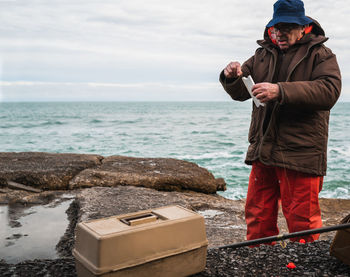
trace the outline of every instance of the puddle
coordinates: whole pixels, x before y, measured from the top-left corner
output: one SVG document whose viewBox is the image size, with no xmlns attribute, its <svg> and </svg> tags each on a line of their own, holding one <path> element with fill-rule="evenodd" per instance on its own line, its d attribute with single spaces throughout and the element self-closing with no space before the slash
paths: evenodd
<svg viewBox="0 0 350 277">
<path fill-rule="evenodd" d="M 0 260 L 2 259 L 9 263 L 17 263 L 25 260 L 42 259 L 52 259 L 59 258 L 55 248 L 60 239 L 64 235 L 69 223 L 66 212 L 73 200 L 73 196 L 65 195 L 61 199 L 57 199 L 50 203 L 45 205 L 24 206 L 20 204 L 12 205 L 0 205 Z"/>
</svg>

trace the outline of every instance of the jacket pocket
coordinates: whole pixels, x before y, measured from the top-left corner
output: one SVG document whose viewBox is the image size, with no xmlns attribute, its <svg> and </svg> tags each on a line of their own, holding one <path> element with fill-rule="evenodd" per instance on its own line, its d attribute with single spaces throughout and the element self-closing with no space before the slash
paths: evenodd
<svg viewBox="0 0 350 277">
<path fill-rule="evenodd" d="M 299 112 L 292 112 L 286 116 L 280 115 L 278 136 L 277 140 L 279 145 L 286 150 L 295 151 L 314 151 L 318 152 L 324 150 L 324 139 L 327 134 L 323 131 L 326 129 L 321 126 L 320 118 L 315 113 Z"/>
</svg>

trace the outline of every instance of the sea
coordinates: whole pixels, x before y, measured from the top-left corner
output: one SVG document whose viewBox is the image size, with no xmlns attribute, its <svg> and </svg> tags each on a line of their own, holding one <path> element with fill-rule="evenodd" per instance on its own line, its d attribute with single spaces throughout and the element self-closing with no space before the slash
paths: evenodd
<svg viewBox="0 0 350 277">
<path fill-rule="evenodd" d="M 160 157 L 181 159 L 195 163 L 209 170 L 216 178 L 223 177 L 227 184 L 227 190 L 218 194 L 230 199 L 242 199 L 246 196 L 250 166 L 243 164 L 248 144 L 247 140 L 251 111 L 251 101 L 242 102 L 228 101 L 226 102 L 54 102 L 0 103 L 0 152 L 18 152 L 35 151 L 57 153 L 82 153 L 97 154 L 105 156 L 118 155 L 137 157 Z M 329 198 L 350 199 L 350 102 L 338 102 L 331 111 L 328 147 L 328 169 L 320 197 Z"/>
</svg>

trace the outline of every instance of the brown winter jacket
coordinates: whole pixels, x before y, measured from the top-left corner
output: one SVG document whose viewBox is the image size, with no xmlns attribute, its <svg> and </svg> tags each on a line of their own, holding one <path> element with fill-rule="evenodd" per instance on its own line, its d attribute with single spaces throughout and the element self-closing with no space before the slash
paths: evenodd
<svg viewBox="0 0 350 277">
<path fill-rule="evenodd" d="M 287 77 L 283 82 L 278 82 L 281 93 L 281 100 L 270 103 L 272 107 L 271 117 L 263 129 L 263 124 L 266 113 L 266 106 L 257 108 L 253 103 L 253 108 L 248 140 L 250 144 L 247 153 L 245 163 L 250 164 L 256 160 L 260 160 L 264 164 L 282 167 L 315 175 L 325 175 L 327 166 L 327 154 L 328 126 L 330 110 L 336 102 L 340 94 L 341 88 L 341 76 L 336 57 L 331 50 L 322 44 L 329 39 L 324 36 L 324 32 L 318 23 L 314 20 L 312 34 L 308 34 L 309 38 L 305 43 L 298 44 L 298 48 L 288 68 Z M 257 42 L 261 47 L 257 49 L 255 54 L 242 65 L 243 76 L 251 75 L 255 83 L 266 82 L 271 82 L 275 74 L 276 62 L 279 50 L 271 41 L 265 29 L 265 39 Z M 221 71 L 220 81 L 228 94 L 235 100 L 244 101 L 250 98 L 241 78 L 227 79 Z"/>
</svg>

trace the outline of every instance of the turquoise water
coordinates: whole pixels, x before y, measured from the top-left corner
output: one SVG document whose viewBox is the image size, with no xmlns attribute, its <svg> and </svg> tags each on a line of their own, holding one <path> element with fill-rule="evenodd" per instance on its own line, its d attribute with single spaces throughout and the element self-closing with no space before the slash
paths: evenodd
<svg viewBox="0 0 350 277">
<path fill-rule="evenodd" d="M 166 157 L 182 159 L 193 162 L 208 169 L 217 177 L 223 177 L 228 185 L 228 190 L 220 194 L 228 198 L 235 199 L 245 198 L 250 167 L 244 164 L 245 153 L 248 145 L 247 136 L 249 126 L 251 107 L 251 101 L 242 103 L 232 102 L 119 102 L 104 103 L 100 102 L 70 103 L 0 103 L 0 152 L 38 151 L 64 153 L 70 152 L 77 153 L 92 153 L 106 156 L 113 155 L 122 155 L 138 157 Z M 333 109 L 331 115 L 328 157 L 328 170 L 321 197 L 350 199 L 350 121 L 350 103 L 337 103 Z"/>
</svg>

